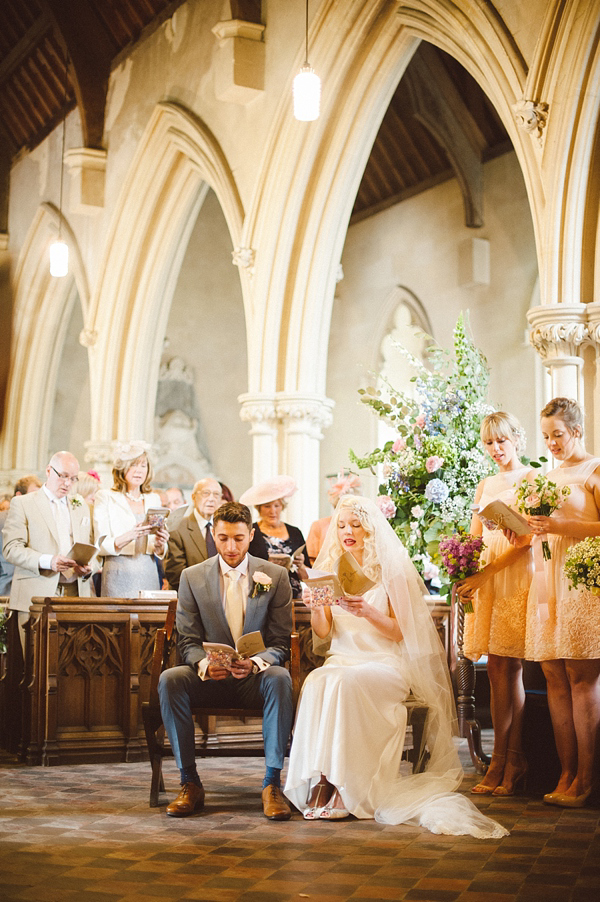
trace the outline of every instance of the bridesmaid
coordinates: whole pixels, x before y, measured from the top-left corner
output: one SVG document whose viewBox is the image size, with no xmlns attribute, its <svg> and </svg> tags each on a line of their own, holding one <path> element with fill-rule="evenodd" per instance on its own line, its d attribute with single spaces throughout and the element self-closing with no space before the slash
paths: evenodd
<svg viewBox="0 0 600 902">
<path fill-rule="evenodd" d="M 527 599 L 532 576 L 532 557 L 529 547 L 512 548 L 500 529 L 482 522 L 475 512 L 472 519 L 470 533 L 476 536 L 483 535 L 486 547 L 484 554 L 485 566 L 474 576 L 463 581 L 459 587 L 459 597 L 464 601 L 473 598 L 475 611 L 465 615 L 464 653 L 470 660 L 477 661 L 483 655 L 488 655 L 487 668 L 490 685 L 491 714 L 494 731 L 494 748 L 491 762 L 484 779 L 473 787 L 472 793 L 512 797 L 517 783 L 525 774 L 527 768 L 522 749 L 522 729 L 525 700 L 521 659 L 524 655 Z M 483 480 L 476 489 L 475 504 L 480 510 L 493 500 L 500 500 L 512 507 L 516 506 L 515 485 L 534 472 L 521 463 L 519 456 L 525 448 L 524 431 L 516 418 L 510 413 L 496 412 L 483 418 L 480 435 L 485 450 L 498 466 L 498 473 Z"/>
<path fill-rule="evenodd" d="M 541 429 L 547 447 L 559 464 L 547 477 L 560 486 L 569 485 L 571 493 L 551 517 L 534 516 L 528 519 L 535 537 L 547 533 L 552 556 L 545 564 L 545 574 L 549 617 L 540 619 L 535 581 L 531 588 L 527 608 L 526 658 L 540 661 L 547 681 L 548 700 L 557 750 L 561 765 L 561 775 L 555 790 L 544 796 L 544 802 L 562 807 L 578 808 L 583 806 L 594 788 L 594 764 L 600 724 L 600 599 L 586 589 L 569 589 L 569 582 L 564 573 L 565 554 L 570 547 L 587 536 L 600 536 L 600 458 L 587 453 L 583 444 L 583 414 L 576 401 L 560 397 L 549 402 L 541 412 Z"/>
</svg>

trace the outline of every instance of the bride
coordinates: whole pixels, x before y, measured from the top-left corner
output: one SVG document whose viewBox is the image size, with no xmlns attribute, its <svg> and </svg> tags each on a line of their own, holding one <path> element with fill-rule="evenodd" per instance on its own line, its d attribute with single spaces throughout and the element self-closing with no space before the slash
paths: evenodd
<svg viewBox="0 0 600 902">
<path fill-rule="evenodd" d="M 455 792 L 464 777 L 452 736 L 456 734 L 456 715 L 445 655 L 424 598 L 425 587 L 400 540 L 372 500 L 357 496 L 345 496 L 339 502 L 315 567 L 333 572 L 336 560 L 347 550 L 376 585 L 361 597 L 343 599 L 339 605 L 320 607 L 312 604 L 310 590 L 305 591 L 305 602 L 311 609 L 311 622 L 315 636 L 332 641 L 323 666 L 311 672 L 304 684 L 295 725 L 285 794 L 307 819 L 336 819 L 350 814 L 388 824 L 406 823 L 423 826 L 435 833 L 468 834 L 481 838 L 499 838 L 509 831 L 480 813 L 468 798 Z M 404 702 L 410 692 L 429 709 L 420 753 L 423 772 L 400 773 L 407 718 Z"/>
</svg>

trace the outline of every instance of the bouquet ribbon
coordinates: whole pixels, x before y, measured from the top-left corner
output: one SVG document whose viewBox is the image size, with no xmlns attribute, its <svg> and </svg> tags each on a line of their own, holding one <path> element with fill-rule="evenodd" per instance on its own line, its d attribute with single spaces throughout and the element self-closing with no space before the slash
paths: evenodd
<svg viewBox="0 0 600 902">
<path fill-rule="evenodd" d="M 541 622 L 547 621 L 549 616 L 548 607 L 548 593 L 547 588 L 544 557 L 542 549 L 542 542 L 547 540 L 547 533 L 540 536 L 535 536 L 532 543 L 534 562 L 534 577 L 536 589 L 538 608 L 538 617 Z"/>
</svg>

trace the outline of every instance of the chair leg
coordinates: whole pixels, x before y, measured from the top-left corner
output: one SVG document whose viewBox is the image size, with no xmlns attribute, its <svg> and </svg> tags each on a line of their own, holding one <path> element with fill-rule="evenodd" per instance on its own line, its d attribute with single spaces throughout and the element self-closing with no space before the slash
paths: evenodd
<svg viewBox="0 0 600 902">
<path fill-rule="evenodd" d="M 156 715 L 153 711 L 144 708 L 142 712 L 147 745 L 151 766 L 151 781 L 149 807 L 159 807 L 159 793 L 165 791 L 164 781 L 162 771 L 162 762 L 164 750 L 164 738 L 165 732 L 160 715 Z"/>
</svg>

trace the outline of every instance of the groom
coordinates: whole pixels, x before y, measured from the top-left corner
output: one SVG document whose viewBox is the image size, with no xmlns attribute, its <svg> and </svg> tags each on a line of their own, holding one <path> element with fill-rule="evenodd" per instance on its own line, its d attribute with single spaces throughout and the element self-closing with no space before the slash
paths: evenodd
<svg viewBox="0 0 600 902">
<path fill-rule="evenodd" d="M 253 534 L 251 512 L 245 505 L 229 501 L 219 507 L 213 517 L 213 534 L 218 555 L 182 571 L 179 588 L 176 624 L 184 664 L 162 672 L 158 689 L 163 720 L 181 776 L 181 792 L 165 811 L 173 817 L 187 816 L 203 806 L 205 793 L 196 769 L 192 707 L 198 706 L 263 708 L 263 732 L 266 766 L 262 797 L 264 815 L 272 820 L 287 820 L 292 813 L 280 789 L 280 774 L 292 725 L 293 711 L 291 677 L 283 665 L 289 656 L 292 610 L 291 589 L 287 570 L 247 554 Z M 216 642 L 234 645 L 239 636 L 257 630 L 261 632 L 265 650 L 258 655 L 233 663 L 231 672 L 220 666 L 208 664 L 202 642 Z M 255 582 L 253 575 L 258 571 L 267 578 Z"/>
</svg>

